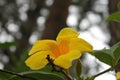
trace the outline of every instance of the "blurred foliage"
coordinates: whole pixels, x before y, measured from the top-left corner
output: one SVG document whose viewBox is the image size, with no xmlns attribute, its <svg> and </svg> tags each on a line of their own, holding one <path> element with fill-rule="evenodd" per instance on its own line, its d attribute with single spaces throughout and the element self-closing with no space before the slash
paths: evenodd
<svg viewBox="0 0 120 80">
<path fill-rule="evenodd" d="M 118 12 L 111 14 L 107 19 L 107 21 L 111 21 L 120 22 L 120 15 L 119 17 L 120 13 L 120 12 Z"/>
<path fill-rule="evenodd" d="M 106 20 L 109 21 L 114 21 L 120 23 L 120 12 L 118 11 L 119 12 L 115 12 L 111 14 L 110 14 Z M 117 7 L 120 11 L 120 2 L 117 3 Z"/>
<path fill-rule="evenodd" d="M 0 43 L 0 48 L 3 49 L 8 49 L 12 46 L 16 46 L 18 44 L 15 42 L 6 42 L 4 43 Z"/>
<path fill-rule="evenodd" d="M 118 2 L 117 6 L 120 11 L 120 2 Z"/>
</svg>

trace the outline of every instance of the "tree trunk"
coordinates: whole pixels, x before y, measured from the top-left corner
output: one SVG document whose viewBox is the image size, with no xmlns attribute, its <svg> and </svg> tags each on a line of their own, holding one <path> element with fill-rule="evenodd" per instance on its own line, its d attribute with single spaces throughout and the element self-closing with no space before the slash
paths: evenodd
<svg viewBox="0 0 120 80">
<path fill-rule="evenodd" d="M 111 39 L 109 45 L 110 43 L 110 47 L 111 46 L 119 41 L 120 41 L 120 23 L 114 22 L 109 22 L 108 28 L 110 31 Z M 109 0 L 109 12 L 110 14 L 118 11 L 117 4 L 119 1 L 120 0 Z"/>
<path fill-rule="evenodd" d="M 68 15 L 68 8 L 71 2 L 71 0 L 54 0 L 54 2 L 51 8 L 49 16 L 46 22 L 45 28 L 42 35 L 42 39 L 56 39 L 56 37 L 59 31 L 63 28 L 67 26 L 66 24 L 66 20 Z"/>
</svg>

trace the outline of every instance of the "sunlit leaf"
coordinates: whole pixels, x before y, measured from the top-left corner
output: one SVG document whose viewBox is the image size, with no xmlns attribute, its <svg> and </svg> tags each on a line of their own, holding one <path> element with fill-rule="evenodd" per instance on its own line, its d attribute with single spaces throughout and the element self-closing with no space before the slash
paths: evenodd
<svg viewBox="0 0 120 80">
<path fill-rule="evenodd" d="M 101 61 L 109 65 L 114 69 L 118 62 L 120 58 L 120 42 L 117 43 L 110 48 L 110 49 L 96 50 L 93 52 L 95 57 L 99 59 Z"/>
<path fill-rule="evenodd" d="M 120 22 L 120 12 L 114 12 L 116 13 L 112 13 L 111 16 L 110 14 L 106 20 L 107 21 L 111 21 Z"/>
<path fill-rule="evenodd" d="M 106 49 L 102 50 L 95 50 L 94 52 L 94 56 L 101 61 L 111 66 L 113 66 L 113 60 L 114 60 L 111 54 L 112 54 L 111 51 L 112 50 Z"/>
</svg>

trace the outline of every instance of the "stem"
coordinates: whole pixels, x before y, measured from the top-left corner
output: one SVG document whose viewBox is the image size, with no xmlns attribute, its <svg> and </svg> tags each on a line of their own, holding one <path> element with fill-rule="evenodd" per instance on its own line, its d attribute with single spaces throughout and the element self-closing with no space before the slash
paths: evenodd
<svg viewBox="0 0 120 80">
<path fill-rule="evenodd" d="M 103 74 L 111 70 L 111 68 L 108 68 L 108 69 L 95 75 L 94 74 L 94 78 L 95 78 L 101 75 L 102 74 Z"/>
<path fill-rule="evenodd" d="M 64 70 L 61 70 L 62 73 L 66 76 L 67 80 L 72 80 L 72 78 L 68 75 L 66 74 Z"/>
<path fill-rule="evenodd" d="M 61 69 L 61 67 L 54 64 L 53 61 L 55 61 L 51 58 L 50 57 L 48 54 L 46 58 L 47 59 L 49 63 L 52 67 L 52 71 L 60 72 L 64 74 L 67 79 L 68 80 L 72 80 L 72 78 L 68 75 L 67 75 L 63 69 L 62 67 Z"/>
<path fill-rule="evenodd" d="M 32 80 L 37 80 L 34 78 L 30 77 L 20 74 L 13 72 L 5 70 L 1 70 L 0 68 L 0 72 L 3 72 L 11 75 L 15 75 L 22 78 L 26 78 Z"/>
</svg>

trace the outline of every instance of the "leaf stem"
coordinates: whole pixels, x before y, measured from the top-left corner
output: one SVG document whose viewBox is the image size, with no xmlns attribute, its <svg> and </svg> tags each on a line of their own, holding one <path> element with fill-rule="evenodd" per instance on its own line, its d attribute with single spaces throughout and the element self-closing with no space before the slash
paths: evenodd
<svg viewBox="0 0 120 80">
<path fill-rule="evenodd" d="M 0 69 L 0 72 L 3 72 L 8 74 L 17 76 L 22 78 L 26 78 L 32 80 L 37 80 L 35 78 L 26 76 L 21 74 L 17 73 L 11 71 L 5 70 Z"/>
<path fill-rule="evenodd" d="M 64 70 L 61 70 L 61 72 L 65 75 L 68 80 L 73 80 L 69 75 L 68 76 Z"/>
<path fill-rule="evenodd" d="M 109 68 L 104 71 L 97 74 L 93 76 L 95 78 L 101 75 L 102 74 L 103 74 L 111 70 L 111 68 Z"/>
</svg>

